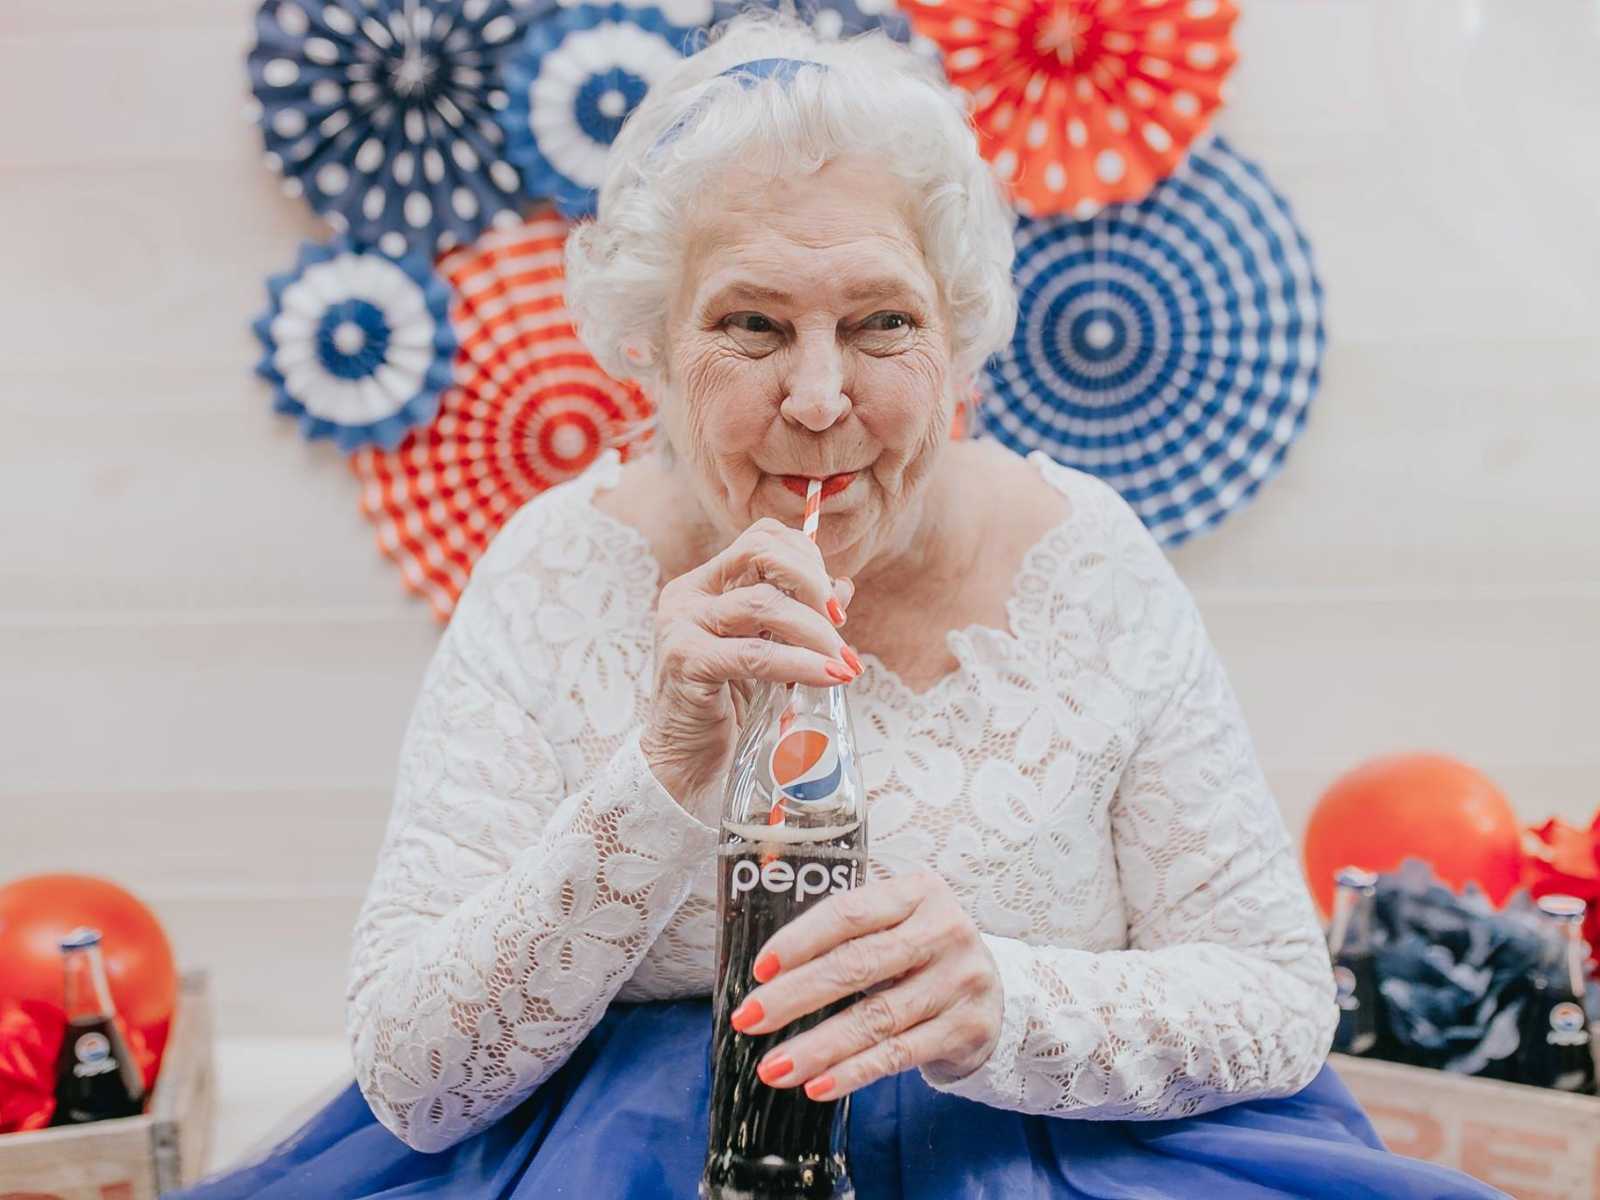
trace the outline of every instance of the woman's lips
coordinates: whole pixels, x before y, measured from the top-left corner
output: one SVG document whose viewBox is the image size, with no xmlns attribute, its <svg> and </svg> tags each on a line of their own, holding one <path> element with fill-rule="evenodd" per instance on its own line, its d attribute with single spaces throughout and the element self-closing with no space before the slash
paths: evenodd
<svg viewBox="0 0 1600 1200">
<path fill-rule="evenodd" d="M 855 478 L 856 472 L 849 472 L 826 477 L 821 492 L 823 498 L 831 497 L 846 489 Z M 779 478 L 784 487 L 802 497 L 806 495 L 811 477 L 786 475 Z"/>
</svg>

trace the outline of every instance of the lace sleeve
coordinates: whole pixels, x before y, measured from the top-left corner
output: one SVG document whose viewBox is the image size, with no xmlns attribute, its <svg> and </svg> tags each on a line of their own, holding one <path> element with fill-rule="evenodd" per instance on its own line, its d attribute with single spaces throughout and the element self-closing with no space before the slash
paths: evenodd
<svg viewBox="0 0 1600 1200">
<path fill-rule="evenodd" d="M 695 871 L 714 853 L 715 832 L 684 811 L 658 783 L 641 755 L 636 730 L 594 771 L 587 787 L 568 791 L 552 741 L 556 729 L 575 724 L 564 697 L 547 681 L 532 695 L 527 672 L 517 670 L 507 624 L 476 573 L 428 670 L 404 741 L 395 804 L 376 872 L 355 931 L 346 1020 L 359 1086 L 380 1121 L 415 1150 L 441 1151 L 496 1120 L 557 1069 L 590 1031 L 690 891 Z"/>
<path fill-rule="evenodd" d="M 1286 830 L 1260 770 L 1235 696 L 1186 589 L 1163 561 L 1154 584 L 1171 603 L 1140 606 L 1149 624 L 1136 632 L 1149 659 L 1170 663 L 1176 678 L 1149 714 L 1117 786 L 1110 820 L 1128 927 L 1128 950 L 1101 952 L 1031 945 L 1013 938 L 984 935 L 1001 973 L 1005 997 L 1002 1037 L 989 1062 L 959 1081 L 924 1075 L 933 1087 L 988 1104 L 1024 1112 L 1094 1119 L 1167 1118 L 1193 1114 L 1245 1099 L 1292 1094 L 1310 1081 L 1327 1055 L 1336 1021 L 1330 963 Z"/>
</svg>

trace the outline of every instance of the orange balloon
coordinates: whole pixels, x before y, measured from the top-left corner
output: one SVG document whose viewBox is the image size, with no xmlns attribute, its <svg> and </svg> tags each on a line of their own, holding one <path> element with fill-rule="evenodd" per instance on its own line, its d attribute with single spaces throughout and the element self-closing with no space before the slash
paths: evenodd
<svg viewBox="0 0 1600 1200">
<path fill-rule="evenodd" d="M 0 888 L 0 1001 L 35 1000 L 61 1008 L 64 1003 L 60 939 L 81 924 L 101 930 L 103 957 L 115 1007 L 127 1027 L 162 1027 L 169 1021 L 176 1001 L 178 981 L 172 947 L 155 915 L 131 893 L 108 881 L 86 876 L 59 874 L 23 878 Z M 157 1030 L 164 1041 L 165 1029 Z"/>
<path fill-rule="evenodd" d="M 1477 882 L 1495 905 L 1502 904 L 1519 883 L 1522 861 L 1520 825 L 1505 795 L 1485 775 L 1457 760 L 1434 754 L 1402 754 L 1375 759 L 1337 779 L 1321 796 L 1310 818 L 1304 841 L 1304 865 L 1312 893 L 1325 917 L 1331 913 L 1336 870 L 1351 865 L 1378 872 L 1396 869 L 1407 857 L 1429 861 L 1439 878 L 1458 891 L 1468 882 Z"/>
</svg>

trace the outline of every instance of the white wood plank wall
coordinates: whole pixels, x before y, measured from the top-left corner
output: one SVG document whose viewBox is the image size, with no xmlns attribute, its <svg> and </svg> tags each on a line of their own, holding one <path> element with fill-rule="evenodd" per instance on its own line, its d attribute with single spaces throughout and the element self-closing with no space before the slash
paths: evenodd
<svg viewBox="0 0 1600 1200">
<path fill-rule="evenodd" d="M 240 112 L 252 5 L 240 0 L 6 0 L 0 7 L 0 701 L 0 876 L 63 867 L 117 876 L 155 902 L 188 961 L 216 968 L 223 1033 L 337 1035 L 346 937 L 381 832 L 398 740 L 436 629 L 374 549 L 338 454 L 302 443 L 250 375 L 264 279 L 319 230 L 298 202 L 279 195 Z M 1526 817 L 1586 815 L 1600 804 L 1600 469 L 1600 71 L 1600 8 L 1575 0 L 1530 7 L 1514 0 L 1246 0 L 1226 133 L 1288 194 L 1311 235 L 1328 289 L 1331 348 L 1309 431 L 1255 506 L 1176 555 L 1228 663 L 1291 827 L 1338 771 L 1376 752 L 1424 746 L 1467 757 L 1499 778 Z"/>
</svg>

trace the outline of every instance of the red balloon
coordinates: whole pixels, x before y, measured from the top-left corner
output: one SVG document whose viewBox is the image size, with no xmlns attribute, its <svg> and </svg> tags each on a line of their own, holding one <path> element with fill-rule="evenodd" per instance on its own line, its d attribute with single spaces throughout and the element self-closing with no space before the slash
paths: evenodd
<svg viewBox="0 0 1600 1200">
<path fill-rule="evenodd" d="M 178 979 L 172 948 L 156 916 L 131 893 L 112 883 L 92 877 L 62 874 L 27 877 L 0 888 L 0 1001 L 36 1000 L 61 1008 L 64 1002 L 60 940 L 73 929 L 84 924 L 101 930 L 102 951 L 114 1004 L 126 1027 L 148 1029 L 162 1041 L 176 1002 Z"/>
<path fill-rule="evenodd" d="M 1396 869 L 1407 857 L 1427 860 L 1441 879 L 1456 890 L 1475 881 L 1496 905 L 1502 904 L 1519 883 L 1522 865 L 1521 826 L 1505 796 L 1488 778 L 1470 766 L 1439 754 L 1402 754 L 1375 759 L 1337 779 L 1318 800 L 1305 833 L 1304 864 L 1313 895 L 1325 916 L 1330 915 L 1336 870 L 1351 865 L 1378 872 Z"/>
</svg>

